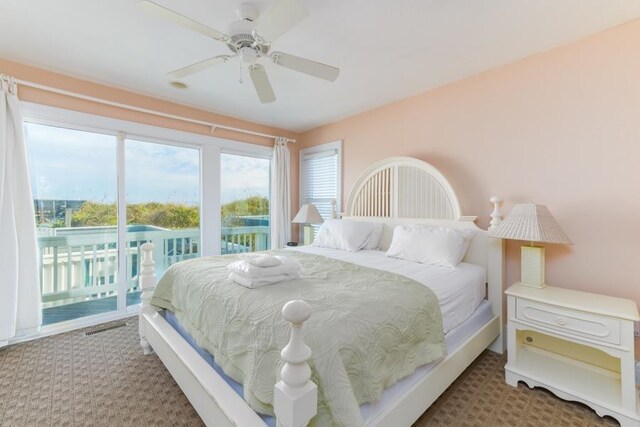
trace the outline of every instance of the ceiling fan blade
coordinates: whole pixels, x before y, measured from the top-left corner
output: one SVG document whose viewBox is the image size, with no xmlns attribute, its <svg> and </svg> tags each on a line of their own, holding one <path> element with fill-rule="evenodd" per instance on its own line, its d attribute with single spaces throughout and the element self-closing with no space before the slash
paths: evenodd
<svg viewBox="0 0 640 427">
<path fill-rule="evenodd" d="M 219 64 L 225 63 L 230 60 L 231 56 L 227 55 L 220 55 L 215 57 L 207 59 L 179 69 L 173 71 L 167 74 L 173 78 L 179 79 L 209 68 Z"/>
<path fill-rule="evenodd" d="M 142 0 L 137 3 L 138 7 L 165 20 L 170 21 L 184 28 L 195 31 L 219 41 L 224 42 L 229 41 L 229 36 L 214 29 L 191 19 L 149 0 Z"/>
<path fill-rule="evenodd" d="M 292 55 L 280 52 L 273 52 L 271 55 L 273 62 L 281 66 L 306 74 L 332 82 L 337 79 L 339 72 L 339 68 Z"/>
<path fill-rule="evenodd" d="M 272 42 L 292 28 L 309 15 L 307 8 L 300 0 L 278 0 L 266 13 L 259 18 L 256 28 L 256 32 L 265 40 Z"/>
<path fill-rule="evenodd" d="M 263 103 L 269 103 L 275 101 L 275 95 L 265 70 L 264 67 L 258 64 L 253 64 L 249 69 L 249 73 L 260 100 Z"/>
</svg>

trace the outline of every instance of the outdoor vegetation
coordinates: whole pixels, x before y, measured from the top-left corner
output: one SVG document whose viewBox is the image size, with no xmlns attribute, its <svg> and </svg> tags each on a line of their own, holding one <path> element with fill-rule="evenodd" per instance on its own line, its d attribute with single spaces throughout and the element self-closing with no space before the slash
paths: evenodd
<svg viewBox="0 0 640 427">
<path fill-rule="evenodd" d="M 199 210 L 197 206 L 189 206 L 184 204 L 164 203 L 150 202 L 152 203 L 134 204 L 127 205 L 127 222 L 131 224 L 149 224 L 165 228 L 175 229 L 194 228 L 199 226 Z M 92 202 L 85 202 L 80 209 L 73 213 L 72 220 L 72 227 L 84 226 L 117 225 L 117 209 L 115 204 L 107 204 Z"/>
<path fill-rule="evenodd" d="M 222 222 L 223 226 L 231 227 L 244 225 L 243 219 L 240 217 L 247 216 L 252 216 L 269 215 L 269 201 L 267 198 L 259 196 L 253 196 L 248 198 L 235 201 L 221 206 Z"/>
<path fill-rule="evenodd" d="M 127 223 L 132 224 L 147 224 L 170 229 L 198 228 L 199 224 L 199 207 L 185 204 L 149 202 L 151 203 L 133 204 L 127 205 Z M 244 226 L 242 216 L 269 215 L 269 199 L 259 196 L 253 196 L 248 198 L 229 203 L 222 206 L 222 220 L 223 226 Z M 71 224 L 75 227 L 88 226 L 117 225 L 117 209 L 115 204 L 100 203 L 88 201 L 72 214 Z M 50 224 L 53 226 L 64 226 L 64 221 L 57 221 Z"/>
</svg>

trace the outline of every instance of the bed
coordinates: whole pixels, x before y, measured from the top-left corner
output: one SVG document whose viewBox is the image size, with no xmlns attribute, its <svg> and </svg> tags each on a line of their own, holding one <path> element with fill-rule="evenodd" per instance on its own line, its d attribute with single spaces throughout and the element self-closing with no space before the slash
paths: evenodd
<svg viewBox="0 0 640 427">
<path fill-rule="evenodd" d="M 486 232 L 475 225 L 475 217 L 462 216 L 457 197 L 447 180 L 431 165 L 416 159 L 402 157 L 386 159 L 369 167 L 356 183 L 349 197 L 343 218 L 383 223 L 381 249 L 389 247 L 394 226 L 402 224 L 442 225 L 453 228 L 474 230 L 475 234 L 463 261 L 455 274 L 441 268 L 430 269 L 416 268 L 416 263 L 386 258 L 382 251 L 362 251 L 351 253 L 337 253 L 325 248 L 305 247 L 298 250 L 297 256 L 317 256 L 343 260 L 359 266 L 393 272 L 418 282 L 446 284 L 434 290 L 440 302 L 446 346 L 446 356 L 421 366 L 412 373 L 386 388 L 378 400 L 360 405 L 360 412 L 364 425 L 373 426 L 394 425 L 411 425 L 485 348 L 502 353 L 504 346 L 502 328 L 504 273 L 504 248 L 502 240 L 489 239 Z M 207 425 L 265 426 L 275 424 L 273 417 L 261 417 L 243 399 L 242 385 L 229 378 L 194 340 L 171 312 L 162 311 L 149 303 L 156 283 L 153 267 L 152 245 L 144 244 L 140 283 L 143 292 L 140 319 L 141 344 L 145 353 L 156 352 Z M 278 424 L 285 427 L 304 426 L 316 414 L 318 389 L 312 381 L 308 361 L 310 352 L 303 338 L 302 326 L 312 313 L 308 305 L 301 301 L 293 301 L 285 305 L 283 316 L 291 325 L 291 339 L 282 352 L 283 368 L 280 380 L 274 386 L 274 407 Z M 500 200 L 493 198 L 492 227 L 501 220 L 499 209 Z"/>
</svg>

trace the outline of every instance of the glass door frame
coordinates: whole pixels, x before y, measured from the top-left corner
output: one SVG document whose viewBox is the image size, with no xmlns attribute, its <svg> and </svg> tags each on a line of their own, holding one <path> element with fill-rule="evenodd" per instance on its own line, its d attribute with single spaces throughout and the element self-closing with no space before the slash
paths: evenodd
<svg viewBox="0 0 640 427">
<path fill-rule="evenodd" d="M 229 140 L 207 135 L 171 129 L 113 118 L 22 101 L 21 104 L 24 122 L 53 126 L 114 136 L 117 140 L 117 151 L 116 156 L 117 168 L 118 254 L 118 281 L 117 310 L 109 313 L 94 315 L 41 327 L 38 337 L 75 329 L 103 322 L 127 317 L 139 311 L 139 305 L 126 306 L 126 247 L 125 152 L 125 139 L 135 139 L 155 143 L 198 149 L 200 153 L 200 228 L 201 256 L 219 255 L 221 251 L 220 245 L 221 229 L 221 190 L 220 159 L 221 153 L 225 153 L 272 159 L 272 146 L 260 145 Z"/>
</svg>

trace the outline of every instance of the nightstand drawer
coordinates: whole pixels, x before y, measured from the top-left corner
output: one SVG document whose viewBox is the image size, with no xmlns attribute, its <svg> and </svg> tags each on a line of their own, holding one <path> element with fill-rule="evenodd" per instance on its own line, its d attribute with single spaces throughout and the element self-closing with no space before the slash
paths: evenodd
<svg viewBox="0 0 640 427">
<path fill-rule="evenodd" d="M 621 329 L 620 320 L 571 310 L 559 308 L 555 306 L 522 299 L 518 299 L 516 303 L 516 318 L 523 322 L 545 327 L 578 337 L 584 337 L 613 344 L 620 345 L 621 341 Z"/>
</svg>

